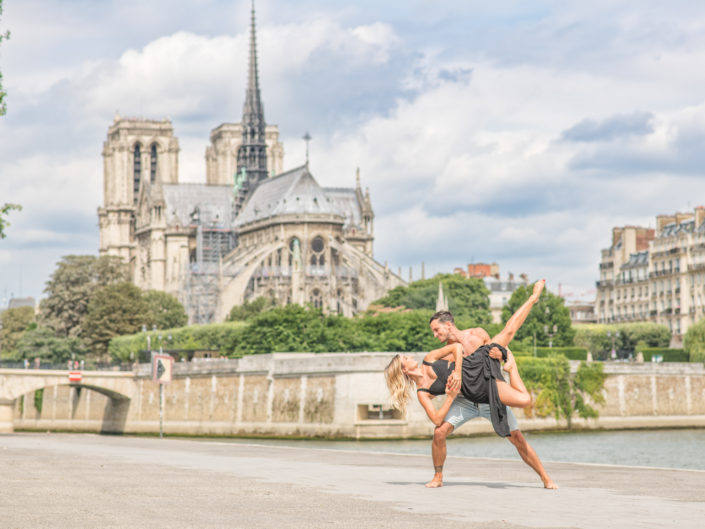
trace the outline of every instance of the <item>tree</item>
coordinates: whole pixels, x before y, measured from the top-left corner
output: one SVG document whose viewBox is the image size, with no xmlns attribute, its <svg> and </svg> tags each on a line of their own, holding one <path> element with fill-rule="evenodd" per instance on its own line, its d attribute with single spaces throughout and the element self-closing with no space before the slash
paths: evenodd
<svg viewBox="0 0 705 529">
<path fill-rule="evenodd" d="M 0 321 L 2 325 L 0 329 L 0 348 L 3 357 L 13 356 L 18 343 L 24 334 L 35 320 L 35 315 L 34 308 L 29 306 L 11 308 L 3 311 L 0 317 Z"/>
<path fill-rule="evenodd" d="M 569 429 L 572 424 L 572 418 L 576 413 L 583 418 L 596 418 L 600 414 L 590 403 L 601 404 L 605 402 L 603 391 L 606 376 L 603 371 L 603 364 L 581 362 L 575 374 L 571 373 L 570 364 L 566 357 L 561 355 L 545 358 L 516 355 L 516 360 L 526 386 L 533 396 L 531 408 L 525 408 L 525 413 L 533 413 L 541 417 L 553 415 L 557 420 L 565 419 Z"/>
<path fill-rule="evenodd" d="M 44 291 L 48 296 L 40 303 L 41 322 L 55 331 L 58 335 L 68 337 L 81 337 L 83 330 L 83 321 L 87 313 L 88 307 L 92 297 L 98 289 L 107 285 L 123 282 L 129 279 L 128 269 L 121 258 L 113 256 L 104 256 L 98 257 L 87 255 L 75 256 L 64 256 L 47 283 Z"/>
<path fill-rule="evenodd" d="M 523 342 L 528 346 L 533 346 L 534 332 L 536 337 L 536 344 L 540 346 L 549 346 L 549 340 L 556 346 L 572 346 L 575 332 L 571 325 L 570 313 L 562 298 L 544 289 L 539 300 L 532 309 L 521 328 L 517 331 L 514 340 Z M 503 321 L 506 322 L 511 316 L 523 303 L 527 301 L 533 289 L 533 285 L 521 286 L 514 291 L 507 304 L 503 307 L 502 312 Z M 549 334 L 554 334 L 550 338 Z"/>
<path fill-rule="evenodd" d="M 473 326 L 480 326 L 488 323 L 492 320 L 489 308 L 489 292 L 480 278 L 465 278 L 457 274 L 438 274 L 432 278 L 413 282 L 406 286 L 400 286 L 390 290 L 386 296 L 378 300 L 373 304 L 393 308 L 402 306 L 414 310 L 426 310 L 435 311 L 438 292 L 440 282 L 448 301 L 449 309 L 456 319 L 461 318 L 473 322 Z"/>
<path fill-rule="evenodd" d="M 27 359 L 40 358 L 48 361 L 52 363 L 63 363 L 70 359 L 82 360 L 86 354 L 86 348 L 80 339 L 73 337 L 69 338 L 56 336 L 53 330 L 45 327 L 38 327 L 26 332 L 18 342 L 16 357 L 19 359 Z"/>
<path fill-rule="evenodd" d="M 684 337 L 684 341 L 683 343 L 685 351 L 689 354 L 689 358 L 691 362 L 705 362 L 705 319 L 702 319 L 689 327 Z"/>
<path fill-rule="evenodd" d="M 92 353 L 99 358 L 103 358 L 107 356 L 109 342 L 113 337 L 136 333 L 150 316 L 149 307 L 138 287 L 128 282 L 110 284 L 99 289 L 91 298 L 83 324 L 84 341 L 90 348 Z"/>
<path fill-rule="evenodd" d="M 182 304 L 172 295 L 162 291 L 154 290 L 150 290 L 143 293 L 143 298 L 147 305 L 150 315 L 148 322 L 143 323 L 150 325 L 156 325 L 158 329 L 169 329 L 179 327 L 186 325 L 188 321 L 188 317 Z"/>
<path fill-rule="evenodd" d="M 10 203 L 6 203 L 0 207 L 0 239 L 6 238 L 5 229 L 11 225 L 6 219 L 7 214 L 12 210 L 20 210 L 23 208 L 19 205 Z M 0 98 L 2 95 L 2 88 L 0 85 Z"/>
<path fill-rule="evenodd" d="M 246 300 L 242 305 L 233 306 L 228 317 L 228 321 L 244 321 L 252 318 L 262 312 L 270 309 L 276 306 L 275 300 L 269 297 L 260 296 L 252 301 L 251 302 Z"/>
<path fill-rule="evenodd" d="M 6 112 L 6 106 L 4 100 L 6 94 L 2 86 L 2 74 L 0 71 L 0 116 L 3 116 Z M 11 32 L 7 31 L 4 33 L 0 33 L 0 44 L 4 40 L 9 38 Z M 0 0 L 0 14 L 1 16 L 3 11 L 2 4 L 2 0 Z M 1 214 L 0 216 L 0 236 L 2 233 Z"/>
</svg>

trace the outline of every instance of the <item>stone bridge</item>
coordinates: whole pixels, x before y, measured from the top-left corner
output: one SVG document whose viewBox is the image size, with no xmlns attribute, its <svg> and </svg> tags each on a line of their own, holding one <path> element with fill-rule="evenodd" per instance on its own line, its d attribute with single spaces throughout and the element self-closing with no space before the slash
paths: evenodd
<svg viewBox="0 0 705 529">
<path fill-rule="evenodd" d="M 20 397 L 38 390 L 58 386 L 69 386 L 76 389 L 83 388 L 93 390 L 107 397 L 108 401 L 104 414 L 102 431 L 121 431 L 121 427 L 126 419 L 130 401 L 134 398 L 137 386 L 133 372 L 97 371 L 81 371 L 82 378 L 81 382 L 70 382 L 68 370 L 16 369 L 0 369 L 0 433 L 13 432 L 13 413 L 16 400 Z"/>
</svg>

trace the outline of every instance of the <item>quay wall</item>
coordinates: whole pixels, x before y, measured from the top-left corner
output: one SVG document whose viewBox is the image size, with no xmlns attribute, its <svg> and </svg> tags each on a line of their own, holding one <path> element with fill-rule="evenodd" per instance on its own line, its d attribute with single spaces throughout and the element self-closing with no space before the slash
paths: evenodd
<svg viewBox="0 0 705 529">
<path fill-rule="evenodd" d="M 432 435 L 433 426 L 415 401 L 410 404 L 405 417 L 389 409 L 383 370 L 391 357 L 391 353 L 274 354 L 234 359 L 213 359 L 175 364 L 172 382 L 164 385 L 163 430 L 166 435 L 343 437 L 350 438 L 400 438 Z M 603 429 L 668 427 L 705 427 L 705 367 L 701 364 L 652 364 L 606 363 L 605 404 L 599 408 L 600 418 L 587 420 L 574 419 L 573 428 Z M 140 365 L 135 368 L 129 400 L 120 400 L 79 385 L 57 385 L 44 388 L 38 411 L 33 391 L 14 401 L 13 423 L 16 430 L 48 430 L 129 433 L 159 433 L 159 386 L 151 379 L 151 365 Z M 526 417 L 523 410 L 514 410 L 522 430 L 544 430 L 565 427 L 551 418 Z M 468 435 L 493 432 L 489 422 L 477 419 L 462 427 L 457 434 Z"/>
</svg>

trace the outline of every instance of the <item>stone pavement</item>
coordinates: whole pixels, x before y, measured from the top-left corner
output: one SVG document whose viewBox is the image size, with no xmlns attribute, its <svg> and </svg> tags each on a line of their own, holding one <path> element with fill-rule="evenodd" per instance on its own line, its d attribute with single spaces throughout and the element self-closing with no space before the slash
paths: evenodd
<svg viewBox="0 0 705 529">
<path fill-rule="evenodd" d="M 235 444 L 225 441 L 166 439 L 53 433 L 0 435 L 0 526 L 4 528 L 328 528 L 471 528 L 475 529 L 524 528 L 702 528 L 705 523 L 705 472 L 559 463 L 546 463 L 547 470 L 561 488 L 557 491 L 544 491 L 536 475 L 521 462 L 452 457 L 446 463 L 447 482 L 443 489 L 424 489 L 432 469 L 429 457 L 317 449 Z"/>
</svg>

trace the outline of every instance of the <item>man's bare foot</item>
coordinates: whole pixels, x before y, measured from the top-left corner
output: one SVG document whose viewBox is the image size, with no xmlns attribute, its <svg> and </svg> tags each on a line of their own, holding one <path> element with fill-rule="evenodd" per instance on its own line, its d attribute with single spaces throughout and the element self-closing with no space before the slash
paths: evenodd
<svg viewBox="0 0 705 529">
<path fill-rule="evenodd" d="M 516 362 L 513 354 L 508 349 L 507 354 L 507 360 L 504 365 L 503 368 L 506 372 L 510 372 L 512 369 L 516 368 Z"/>
<path fill-rule="evenodd" d="M 547 477 L 544 481 L 544 488 L 546 489 L 557 490 L 558 486 L 551 480 L 552 479 Z"/>
<path fill-rule="evenodd" d="M 426 489 L 427 488 L 439 488 L 443 486 L 442 476 L 440 476 L 436 475 L 431 481 L 425 484 Z"/>
</svg>

